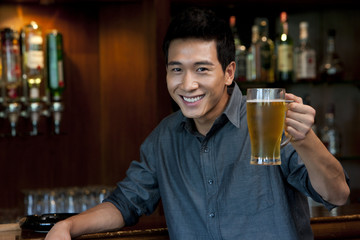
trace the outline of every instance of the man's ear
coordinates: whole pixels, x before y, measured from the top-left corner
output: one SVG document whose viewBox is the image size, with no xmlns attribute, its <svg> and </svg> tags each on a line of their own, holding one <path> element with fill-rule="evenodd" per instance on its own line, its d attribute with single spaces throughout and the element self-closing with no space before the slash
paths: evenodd
<svg viewBox="0 0 360 240">
<path fill-rule="evenodd" d="M 225 85 L 230 86 L 232 83 L 234 79 L 236 67 L 236 65 L 234 61 L 232 61 L 227 67 L 225 71 Z"/>
</svg>

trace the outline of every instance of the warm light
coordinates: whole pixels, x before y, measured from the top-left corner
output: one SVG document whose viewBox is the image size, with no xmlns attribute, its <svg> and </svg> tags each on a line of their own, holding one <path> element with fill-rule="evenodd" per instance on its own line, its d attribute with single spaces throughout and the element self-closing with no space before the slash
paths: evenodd
<svg viewBox="0 0 360 240">
<path fill-rule="evenodd" d="M 31 21 L 31 23 L 30 23 L 33 27 L 34 29 L 38 29 L 38 26 L 36 22 L 35 21 Z"/>
<path fill-rule="evenodd" d="M 41 82 L 41 78 L 30 78 L 32 79 L 28 79 L 28 81 L 30 85 L 35 84 L 40 84 Z"/>
<path fill-rule="evenodd" d="M 287 34 L 284 34 L 284 32 L 281 36 L 281 41 L 286 41 L 287 39 Z"/>
</svg>

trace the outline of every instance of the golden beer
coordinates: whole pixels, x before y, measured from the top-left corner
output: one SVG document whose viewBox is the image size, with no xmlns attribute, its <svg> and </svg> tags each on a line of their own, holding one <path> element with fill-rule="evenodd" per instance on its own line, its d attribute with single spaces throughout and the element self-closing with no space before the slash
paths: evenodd
<svg viewBox="0 0 360 240">
<path fill-rule="evenodd" d="M 251 145 L 251 164 L 270 165 L 281 165 L 280 150 L 281 140 L 284 128 L 284 124 L 286 108 L 286 103 L 284 99 L 264 100 L 252 99 L 254 100 L 247 100 L 247 119 Z"/>
</svg>

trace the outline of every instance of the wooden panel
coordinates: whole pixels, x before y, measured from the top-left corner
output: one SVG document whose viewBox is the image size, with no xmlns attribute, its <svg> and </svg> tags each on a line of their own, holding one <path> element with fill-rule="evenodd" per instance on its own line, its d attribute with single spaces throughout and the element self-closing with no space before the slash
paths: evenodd
<svg viewBox="0 0 360 240">
<path fill-rule="evenodd" d="M 155 13 L 151 12 L 156 8 L 147 5 L 149 1 L 145 4 L 137 3 L 122 5 L 115 4 L 103 6 L 100 15 L 100 63 L 101 85 L 101 126 L 102 152 L 103 166 L 102 179 L 111 185 L 120 180 L 124 176 L 131 160 L 139 160 L 139 146 L 159 121 L 159 111 L 170 113 L 170 100 L 164 100 L 165 74 L 157 74 L 157 67 L 160 63 L 165 70 L 163 62 L 159 63 L 156 51 L 160 48 L 156 33 L 157 22 Z M 159 87 L 158 78 L 161 83 Z"/>
</svg>

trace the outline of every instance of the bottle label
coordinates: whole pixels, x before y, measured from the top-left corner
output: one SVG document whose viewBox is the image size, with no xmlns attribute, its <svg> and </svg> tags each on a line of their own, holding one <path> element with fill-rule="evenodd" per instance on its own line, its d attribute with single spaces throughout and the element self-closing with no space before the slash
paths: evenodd
<svg viewBox="0 0 360 240">
<path fill-rule="evenodd" d="M 63 68 L 63 61 L 58 61 L 58 86 L 60 87 L 64 87 L 64 83 Z"/>
<path fill-rule="evenodd" d="M 316 77 L 316 60 L 315 51 L 313 50 L 307 50 L 307 51 L 300 52 L 297 58 L 297 76 L 295 76 L 299 79 L 315 79 Z"/>
<path fill-rule="evenodd" d="M 293 50 L 291 45 L 283 44 L 282 44 L 278 46 L 278 59 L 277 64 L 278 62 L 277 68 L 278 66 L 278 71 L 283 72 L 288 72 L 293 70 Z"/>
<path fill-rule="evenodd" d="M 30 35 L 28 39 L 29 49 L 27 55 L 27 67 L 31 69 L 36 69 L 40 70 L 43 69 L 44 65 L 44 56 L 42 46 L 43 42 L 43 38 L 40 36 L 34 35 Z"/>
<path fill-rule="evenodd" d="M 246 63 L 246 80 L 249 81 L 254 81 L 256 78 L 255 67 L 255 63 L 253 59 L 254 59 L 252 51 L 247 54 Z"/>
</svg>

